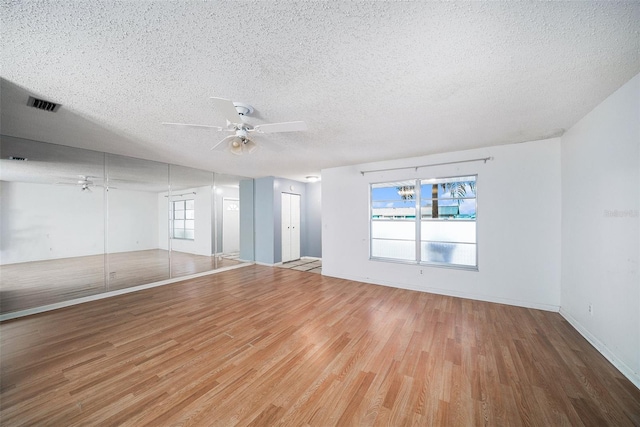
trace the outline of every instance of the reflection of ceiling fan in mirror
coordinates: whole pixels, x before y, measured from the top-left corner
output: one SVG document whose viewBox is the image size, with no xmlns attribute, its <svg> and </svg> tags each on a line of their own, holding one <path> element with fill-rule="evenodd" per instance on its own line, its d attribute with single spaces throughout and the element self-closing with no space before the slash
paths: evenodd
<svg viewBox="0 0 640 427">
<path fill-rule="evenodd" d="M 99 185 L 94 182 L 94 180 L 99 179 L 98 177 L 85 175 L 77 175 L 78 179 L 74 182 L 57 182 L 56 185 L 63 185 L 78 186 L 82 192 L 92 192 L 92 187 L 104 187 L 107 191 L 110 189 L 114 189 L 117 187 Z"/>
<path fill-rule="evenodd" d="M 233 134 L 224 138 L 212 147 L 211 150 L 227 146 L 231 153 L 238 155 L 246 153 L 252 153 L 257 148 L 257 144 L 249 136 L 250 133 L 273 133 L 299 131 L 304 131 L 308 129 L 304 122 L 300 121 L 266 124 L 252 126 L 244 122 L 243 118 L 251 114 L 255 109 L 250 105 L 221 98 L 210 97 L 214 102 L 214 107 L 221 115 L 225 117 L 227 122 L 226 127 L 196 124 L 162 122 L 163 125 L 203 128 L 213 129 L 219 131 L 229 132 Z"/>
</svg>

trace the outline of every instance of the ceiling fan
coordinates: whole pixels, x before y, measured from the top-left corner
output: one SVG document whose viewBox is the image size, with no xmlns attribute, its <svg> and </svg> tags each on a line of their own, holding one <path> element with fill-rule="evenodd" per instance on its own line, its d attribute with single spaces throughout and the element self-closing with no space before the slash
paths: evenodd
<svg viewBox="0 0 640 427">
<path fill-rule="evenodd" d="M 301 131 L 306 131 L 308 126 L 302 121 L 298 121 L 268 124 L 264 124 L 252 126 L 244 122 L 244 118 L 252 113 L 255 109 L 250 105 L 239 102 L 233 102 L 229 100 L 221 98 L 211 97 L 215 108 L 221 115 L 225 117 L 227 123 L 225 127 L 197 124 L 163 122 L 162 125 L 179 126 L 201 128 L 207 128 L 232 133 L 232 135 L 227 136 L 213 146 L 211 150 L 227 145 L 231 153 L 238 155 L 254 152 L 258 146 L 248 135 L 253 132 L 258 133 L 271 133 Z"/>
</svg>

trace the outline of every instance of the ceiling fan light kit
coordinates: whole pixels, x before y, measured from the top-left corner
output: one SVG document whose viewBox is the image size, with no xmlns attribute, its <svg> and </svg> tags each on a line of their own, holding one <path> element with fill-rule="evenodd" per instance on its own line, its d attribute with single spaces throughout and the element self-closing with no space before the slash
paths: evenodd
<svg viewBox="0 0 640 427">
<path fill-rule="evenodd" d="M 307 127 L 305 123 L 301 121 L 287 122 L 267 124 L 252 126 L 244 122 L 244 118 L 255 111 L 251 105 L 239 102 L 233 102 L 229 100 L 221 98 L 211 97 L 214 107 L 226 120 L 227 124 L 225 128 L 209 125 L 181 123 L 167 122 L 163 122 L 162 125 L 213 129 L 219 131 L 233 132 L 234 134 L 224 138 L 211 148 L 211 151 L 221 146 L 225 146 L 224 142 L 229 141 L 227 147 L 232 154 L 239 155 L 246 153 L 250 154 L 254 152 L 258 146 L 248 135 L 251 131 L 259 134 L 300 131 L 306 131 Z"/>
<path fill-rule="evenodd" d="M 253 141 L 246 138 L 238 137 L 234 137 L 229 144 L 229 149 L 232 154 L 239 155 L 246 153 L 250 154 L 254 152 L 258 145 Z"/>
</svg>

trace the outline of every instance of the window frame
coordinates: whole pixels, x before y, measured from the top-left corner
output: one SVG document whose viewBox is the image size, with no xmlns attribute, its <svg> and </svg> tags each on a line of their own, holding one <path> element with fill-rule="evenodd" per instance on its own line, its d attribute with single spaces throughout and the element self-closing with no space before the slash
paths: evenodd
<svg viewBox="0 0 640 427">
<path fill-rule="evenodd" d="M 177 240 L 195 241 L 195 199 L 181 199 L 179 200 L 174 200 L 170 201 L 170 239 Z M 176 204 L 181 204 L 179 203 L 183 204 L 184 209 L 177 209 L 184 212 L 184 218 L 178 219 L 175 218 Z M 185 237 L 176 237 L 176 230 L 182 230 L 182 235 L 185 236 L 187 231 L 193 231 L 193 238 Z M 194 221 L 194 225 L 193 228 L 186 228 L 186 221 L 188 220 Z M 176 227 L 176 221 L 183 221 L 183 227 Z M 193 206 L 193 209 L 187 209 L 187 202 L 192 202 Z M 187 217 L 187 211 L 193 212 L 193 219 Z"/>
<path fill-rule="evenodd" d="M 449 268 L 474 271 L 479 271 L 478 230 L 478 191 L 477 187 L 478 179 L 478 173 L 451 176 L 424 178 L 415 178 L 375 182 L 369 183 L 369 260 L 435 267 Z M 415 212 L 414 218 L 390 219 L 386 221 L 415 221 L 415 232 L 414 237 L 415 247 L 414 260 L 409 260 L 398 258 L 390 258 L 373 255 L 373 240 L 386 240 L 373 237 L 374 222 L 382 220 L 374 217 L 374 202 L 380 202 L 373 199 L 373 190 L 378 186 L 387 184 L 391 187 L 398 183 L 413 182 L 415 194 L 413 199 Z M 474 222 L 474 243 L 461 242 L 465 244 L 475 245 L 475 265 L 457 264 L 422 260 L 422 242 L 428 242 L 439 243 L 434 240 L 422 241 L 422 222 L 430 221 L 435 222 L 441 221 L 464 222 Z M 475 200 L 475 215 L 474 219 L 466 218 L 440 219 L 423 218 L 424 201 L 432 201 L 431 193 L 426 197 L 420 193 L 423 185 L 433 185 L 434 181 L 438 185 L 445 182 L 454 182 L 466 178 L 474 178 L 476 184 L 474 197 L 466 197 L 462 200 Z M 455 198 L 441 198 L 445 200 L 455 200 Z M 456 242 L 444 242 L 456 244 Z M 388 240 L 395 240 L 390 238 Z"/>
</svg>

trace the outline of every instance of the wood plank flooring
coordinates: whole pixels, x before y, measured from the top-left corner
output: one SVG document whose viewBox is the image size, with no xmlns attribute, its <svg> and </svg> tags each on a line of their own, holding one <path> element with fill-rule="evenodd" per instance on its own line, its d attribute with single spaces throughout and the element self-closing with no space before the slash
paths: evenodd
<svg viewBox="0 0 640 427">
<path fill-rule="evenodd" d="M 239 261 L 172 251 L 170 257 L 168 250 L 149 250 L 99 255 L 20 263 L 0 266 L 0 313 L 7 313 L 106 292 L 203 272 L 238 264 Z M 108 265 L 109 274 L 104 274 Z"/>
<path fill-rule="evenodd" d="M 502 426 L 625 426 L 640 425 L 640 391 L 588 344 L 559 314 L 359 283 L 288 269 L 253 266 L 0 323 L 1 359 L 0 423 L 4 426 L 39 425 L 67 426 L 90 425 L 167 426 L 328 426 L 479 425 Z"/>
</svg>

